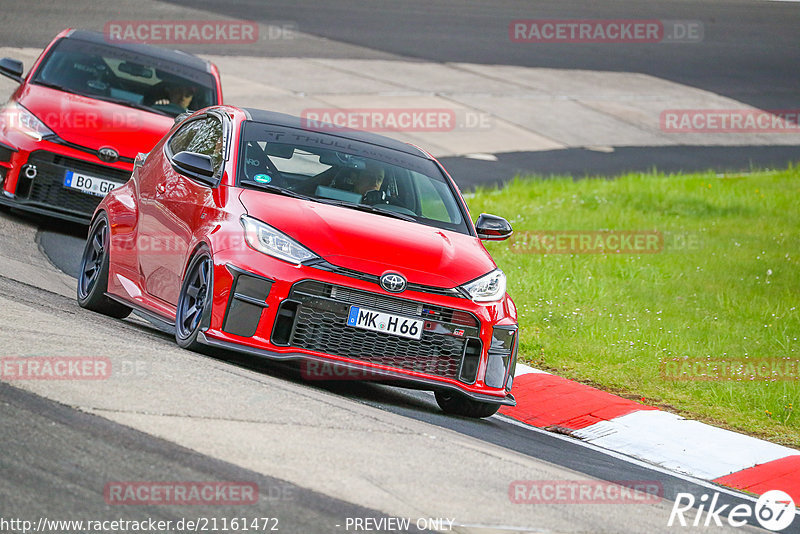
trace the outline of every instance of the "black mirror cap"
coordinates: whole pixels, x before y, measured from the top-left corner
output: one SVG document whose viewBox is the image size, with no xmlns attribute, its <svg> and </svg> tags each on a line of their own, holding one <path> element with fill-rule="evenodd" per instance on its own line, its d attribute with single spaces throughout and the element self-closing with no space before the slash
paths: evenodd
<svg viewBox="0 0 800 534">
<path fill-rule="evenodd" d="M 216 181 L 213 180 L 214 172 L 213 162 L 210 156 L 193 152 L 183 151 L 175 155 L 172 159 L 173 167 L 179 172 L 208 184 L 212 184 Z"/>
<path fill-rule="evenodd" d="M 504 240 L 512 236 L 513 230 L 509 222 L 505 219 L 501 217 L 489 214 L 481 214 L 476 223 L 476 229 L 478 238 L 482 240 Z"/>
<path fill-rule="evenodd" d="M 22 73 L 23 75 L 23 64 L 21 61 L 10 58 L 0 59 L 0 74 L 12 79 L 19 83 L 23 83 Z"/>
</svg>

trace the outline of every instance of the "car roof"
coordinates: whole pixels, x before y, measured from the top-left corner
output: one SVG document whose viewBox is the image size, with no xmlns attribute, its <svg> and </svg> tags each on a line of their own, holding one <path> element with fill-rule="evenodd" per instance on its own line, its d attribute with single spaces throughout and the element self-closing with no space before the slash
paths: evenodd
<svg viewBox="0 0 800 534">
<path fill-rule="evenodd" d="M 188 53 L 177 50 L 161 48 L 144 44 L 133 43 L 115 42 L 110 40 L 102 33 L 83 30 L 71 30 L 64 38 L 80 40 L 87 42 L 109 45 L 114 47 L 131 51 L 143 55 L 170 61 L 188 67 L 205 72 L 211 72 L 211 66 L 210 62 Z"/>
<path fill-rule="evenodd" d="M 308 128 L 299 117 L 281 113 L 251 108 L 241 108 L 253 121 L 304 130 L 367 143 L 403 152 L 412 155 L 430 159 L 429 155 L 413 145 L 377 134 L 356 130 L 341 130 L 332 131 L 316 130 Z"/>
</svg>

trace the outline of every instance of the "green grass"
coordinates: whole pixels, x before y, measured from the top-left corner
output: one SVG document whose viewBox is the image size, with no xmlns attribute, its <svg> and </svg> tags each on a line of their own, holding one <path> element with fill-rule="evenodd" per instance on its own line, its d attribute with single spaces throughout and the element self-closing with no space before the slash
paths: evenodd
<svg viewBox="0 0 800 534">
<path fill-rule="evenodd" d="M 664 237 L 664 249 L 654 254 L 543 254 L 513 252 L 510 242 L 487 243 L 487 248 L 508 276 L 508 288 L 517 306 L 521 330 L 521 361 L 600 388 L 708 422 L 800 448 L 800 389 L 799 380 L 761 381 L 671 381 L 661 375 L 659 362 L 675 358 L 752 359 L 800 358 L 800 166 L 784 170 L 725 175 L 711 173 L 686 175 L 630 174 L 610 180 L 598 179 L 574 181 L 570 178 L 520 178 L 501 189 L 479 189 L 466 196 L 473 214 L 484 212 L 504 216 L 513 224 L 517 243 L 526 231 L 555 230 L 589 231 L 608 230 L 659 231 Z"/>
</svg>

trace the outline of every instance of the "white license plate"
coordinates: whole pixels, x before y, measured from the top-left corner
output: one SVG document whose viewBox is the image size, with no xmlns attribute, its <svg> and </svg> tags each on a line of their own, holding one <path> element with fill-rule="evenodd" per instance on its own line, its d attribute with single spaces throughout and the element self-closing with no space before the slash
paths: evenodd
<svg viewBox="0 0 800 534">
<path fill-rule="evenodd" d="M 71 171 L 67 171 L 64 180 L 65 187 L 77 190 L 87 194 L 103 197 L 109 192 L 115 188 L 118 184 L 112 181 Z"/>
<path fill-rule="evenodd" d="M 424 321 L 420 319 L 409 318 L 385 313 L 367 309 L 356 306 L 351 306 L 348 315 L 347 325 L 368 330 L 419 340 L 421 338 L 424 325 Z"/>
</svg>

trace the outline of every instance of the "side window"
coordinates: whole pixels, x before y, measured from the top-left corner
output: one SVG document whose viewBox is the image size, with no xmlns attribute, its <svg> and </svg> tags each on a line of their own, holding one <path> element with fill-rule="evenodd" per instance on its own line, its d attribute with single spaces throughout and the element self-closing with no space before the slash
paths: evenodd
<svg viewBox="0 0 800 534">
<path fill-rule="evenodd" d="M 453 223 L 459 223 L 461 220 L 457 207 L 444 182 L 435 181 L 423 175 L 413 173 L 415 184 L 418 192 L 421 210 L 421 215 L 426 218 L 439 221 Z"/>
<path fill-rule="evenodd" d="M 197 132 L 202 126 L 204 122 L 203 120 L 195 120 L 181 127 L 172 137 L 169 142 L 169 147 L 172 154 L 174 155 L 180 152 L 187 150 L 189 145 L 197 133 Z"/>
<path fill-rule="evenodd" d="M 193 152 L 210 156 L 216 171 L 220 170 L 223 157 L 223 129 L 221 121 L 215 117 L 211 116 L 203 119 L 193 120 L 179 129 L 169 141 L 169 148 L 173 155 L 183 151 Z"/>
<path fill-rule="evenodd" d="M 200 121 L 202 125 L 194 136 L 185 150 L 207 155 L 211 157 L 216 171 L 220 169 L 223 157 L 223 129 L 221 121 L 215 117 L 209 117 Z"/>
</svg>

